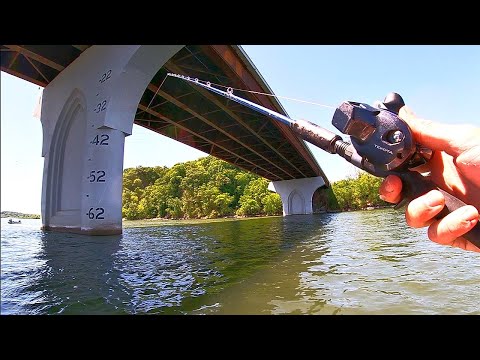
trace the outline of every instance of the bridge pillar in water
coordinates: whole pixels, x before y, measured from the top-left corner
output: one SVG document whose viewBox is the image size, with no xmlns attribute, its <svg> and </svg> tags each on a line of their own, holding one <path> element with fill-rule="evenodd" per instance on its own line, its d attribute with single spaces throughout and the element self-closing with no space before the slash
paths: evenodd
<svg viewBox="0 0 480 360">
<path fill-rule="evenodd" d="M 42 218 L 42 229 L 46 230 L 99 235 L 122 234 L 122 194 L 124 146 L 125 136 L 131 135 L 136 111 L 141 98 L 150 81 L 166 62 L 184 46 L 178 45 L 116 45 L 112 46 L 94 45 L 86 50 L 45 87 L 42 98 L 41 120 L 43 131 L 42 155 L 44 159 L 44 164 L 41 206 Z"/>
<path fill-rule="evenodd" d="M 306 178 L 280 181 L 274 181 L 269 184 L 269 190 L 274 191 L 279 194 L 282 200 L 283 210 L 283 215 L 306 214 L 310 214 L 315 213 L 313 203 L 314 195 L 318 189 L 326 188 L 324 179 L 321 177 L 314 177 L 310 178 Z M 326 199 L 324 196 L 325 202 L 326 207 Z"/>
</svg>

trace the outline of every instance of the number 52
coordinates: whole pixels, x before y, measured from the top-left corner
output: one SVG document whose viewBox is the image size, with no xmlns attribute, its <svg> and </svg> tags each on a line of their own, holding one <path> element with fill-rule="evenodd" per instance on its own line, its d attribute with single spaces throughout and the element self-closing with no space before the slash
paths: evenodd
<svg viewBox="0 0 480 360">
<path fill-rule="evenodd" d="M 90 173 L 89 177 L 87 178 L 91 183 L 96 181 L 97 182 L 105 182 L 105 179 L 102 178 L 104 178 L 106 174 L 105 171 L 101 170 L 98 171 L 92 170 Z M 96 177 L 94 173 L 101 174 Z"/>
</svg>

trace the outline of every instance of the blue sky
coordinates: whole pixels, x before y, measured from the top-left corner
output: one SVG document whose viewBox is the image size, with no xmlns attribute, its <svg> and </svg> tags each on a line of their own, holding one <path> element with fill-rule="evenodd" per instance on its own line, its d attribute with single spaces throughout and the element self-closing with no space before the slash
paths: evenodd
<svg viewBox="0 0 480 360">
<path fill-rule="evenodd" d="M 350 100 L 372 104 L 376 100 L 382 100 L 388 92 L 393 91 L 400 93 L 408 105 L 420 116 L 441 122 L 454 124 L 467 123 L 480 127 L 478 108 L 480 101 L 480 45 L 461 45 L 432 46 L 416 45 L 329 46 L 321 45 L 243 45 L 244 49 L 274 92 L 279 95 L 335 106 L 346 100 Z M 1 209 L 31 213 L 40 213 L 43 160 L 41 156 L 42 132 L 40 120 L 32 116 L 40 93 L 40 87 L 1 72 Z M 135 125 L 131 136 L 126 138 L 124 168 L 139 166 L 171 166 L 179 162 L 197 159 L 206 154 Z M 339 132 L 330 124 L 334 110 L 307 104 L 279 99 L 292 118 L 302 118 L 316 123 L 332 131 Z M 328 154 L 313 146 L 308 145 L 329 179 L 335 181 L 354 174 L 355 168 L 336 155 Z"/>
</svg>

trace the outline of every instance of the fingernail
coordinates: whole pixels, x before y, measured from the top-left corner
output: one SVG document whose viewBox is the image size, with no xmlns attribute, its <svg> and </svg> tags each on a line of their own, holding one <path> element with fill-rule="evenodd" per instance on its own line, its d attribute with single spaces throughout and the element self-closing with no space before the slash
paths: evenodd
<svg viewBox="0 0 480 360">
<path fill-rule="evenodd" d="M 390 193 L 394 191 L 395 188 L 394 187 L 391 182 L 390 178 L 388 176 L 385 180 L 385 184 L 384 188 L 386 192 Z"/>
<path fill-rule="evenodd" d="M 410 118 L 415 117 L 415 115 L 413 111 L 407 106 L 406 105 L 399 109 L 399 117 L 403 119 L 408 121 Z"/>
<path fill-rule="evenodd" d="M 464 220 L 472 223 L 476 223 L 478 220 L 479 215 L 477 210 L 473 207 L 471 206 L 467 206 L 462 209 L 461 216 Z"/>
<path fill-rule="evenodd" d="M 407 116 L 408 118 L 408 111 L 406 106 L 401 107 L 398 114 L 400 118 L 405 119 Z"/>
<path fill-rule="evenodd" d="M 428 193 L 427 193 L 425 201 L 426 205 L 432 208 L 440 206 L 444 204 L 444 198 L 442 194 L 438 191 L 432 191 Z"/>
</svg>

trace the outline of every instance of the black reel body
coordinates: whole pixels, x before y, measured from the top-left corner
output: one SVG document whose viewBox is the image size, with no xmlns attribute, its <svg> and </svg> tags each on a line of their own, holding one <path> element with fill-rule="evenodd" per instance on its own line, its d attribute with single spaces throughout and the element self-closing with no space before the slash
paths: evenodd
<svg viewBox="0 0 480 360">
<path fill-rule="evenodd" d="M 366 170 L 378 176 L 385 176 L 387 172 L 394 171 L 401 171 L 407 168 L 418 165 L 417 161 L 411 162 L 416 152 L 416 145 L 409 126 L 393 112 L 387 109 L 376 108 L 367 104 L 350 101 L 345 101 L 336 110 L 331 123 L 341 132 L 350 136 L 351 142 L 357 152 L 362 158 L 362 162 Z"/>
</svg>

